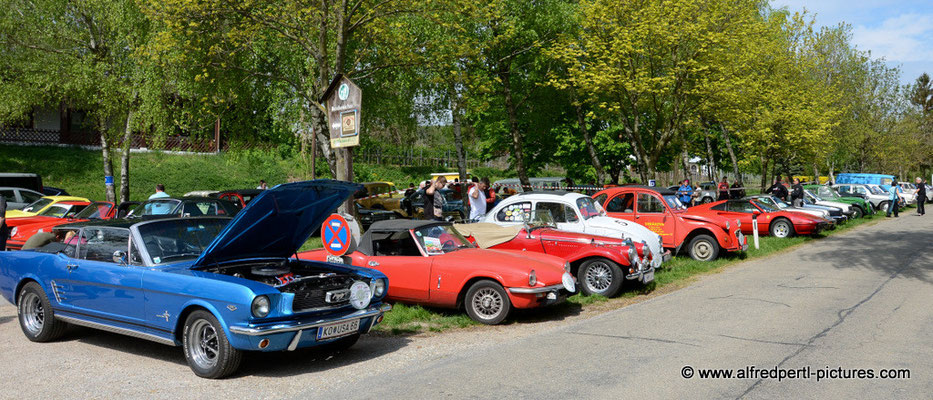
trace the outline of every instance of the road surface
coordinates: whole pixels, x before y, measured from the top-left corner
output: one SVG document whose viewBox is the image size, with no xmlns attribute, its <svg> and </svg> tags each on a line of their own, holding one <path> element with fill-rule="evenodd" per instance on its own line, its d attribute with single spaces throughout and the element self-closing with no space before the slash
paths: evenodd
<svg viewBox="0 0 933 400">
<path fill-rule="evenodd" d="M 702 279 L 684 289 L 595 316 L 471 329 L 426 336 L 364 337 L 357 346 L 341 354 L 327 354 L 316 350 L 277 354 L 249 354 L 237 376 L 220 382 L 196 378 L 186 365 L 180 349 L 88 329 L 74 328 L 61 342 L 42 344 L 27 342 L 20 330 L 13 305 L 0 304 L 0 380 L 5 388 L 0 397 L 129 397 L 386 398 L 392 399 L 447 398 L 749 398 L 928 398 L 933 391 L 933 236 L 933 217 L 918 217 L 906 212 L 900 217 L 810 243 L 764 259 L 746 262 Z M 748 370 L 749 365 L 770 374 L 793 370 L 802 376 L 809 367 L 810 378 L 762 378 L 760 373 L 750 378 L 715 379 L 699 377 L 704 369 Z M 816 379 L 817 373 L 851 376 L 857 368 L 876 375 L 893 371 L 899 379 Z"/>
</svg>

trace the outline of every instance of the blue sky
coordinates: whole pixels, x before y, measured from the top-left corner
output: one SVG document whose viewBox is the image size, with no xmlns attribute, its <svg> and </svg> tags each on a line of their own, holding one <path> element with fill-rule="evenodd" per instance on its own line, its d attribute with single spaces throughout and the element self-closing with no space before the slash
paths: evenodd
<svg viewBox="0 0 933 400">
<path fill-rule="evenodd" d="M 853 29 L 853 41 L 860 50 L 871 51 L 873 58 L 884 58 L 890 66 L 901 67 L 901 82 L 906 83 L 912 82 L 923 72 L 933 75 L 933 0 L 911 0 L 891 1 L 869 0 L 816 0 L 812 1 L 794 0 L 771 0 L 774 7 L 787 7 L 791 10 L 798 11 L 805 9 L 816 14 L 817 25 L 833 26 L 841 22 L 849 23 Z"/>
</svg>

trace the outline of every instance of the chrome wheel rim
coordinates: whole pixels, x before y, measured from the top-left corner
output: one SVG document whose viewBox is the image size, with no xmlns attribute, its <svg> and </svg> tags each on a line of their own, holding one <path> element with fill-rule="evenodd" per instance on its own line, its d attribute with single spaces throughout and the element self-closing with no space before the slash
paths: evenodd
<svg viewBox="0 0 933 400">
<path fill-rule="evenodd" d="M 787 237 L 789 233 L 789 229 L 786 222 L 779 222 L 775 225 L 774 234 L 775 236 L 781 238 Z"/>
<path fill-rule="evenodd" d="M 693 254 L 699 259 L 705 260 L 711 257 L 713 252 L 712 245 L 708 242 L 704 240 L 694 244 L 693 249 Z"/>
<path fill-rule="evenodd" d="M 219 339 L 216 330 L 208 321 L 202 319 L 197 321 L 193 324 L 189 338 L 189 350 L 191 358 L 199 367 L 207 369 L 214 367 L 217 363 L 219 352 Z"/>
<path fill-rule="evenodd" d="M 44 325 L 45 314 L 41 300 L 37 294 L 33 293 L 26 293 L 21 300 L 21 305 L 23 324 L 27 331 L 34 336 L 40 333 Z"/>
<path fill-rule="evenodd" d="M 487 320 L 496 318 L 502 311 L 503 307 L 503 299 L 499 292 L 491 288 L 482 288 L 473 296 L 472 307 L 475 313 L 483 319 Z"/>
<path fill-rule="evenodd" d="M 587 269 L 584 279 L 588 289 L 592 292 L 596 293 L 605 291 L 609 288 L 612 282 L 612 272 L 610 267 L 604 262 L 596 262 Z"/>
</svg>

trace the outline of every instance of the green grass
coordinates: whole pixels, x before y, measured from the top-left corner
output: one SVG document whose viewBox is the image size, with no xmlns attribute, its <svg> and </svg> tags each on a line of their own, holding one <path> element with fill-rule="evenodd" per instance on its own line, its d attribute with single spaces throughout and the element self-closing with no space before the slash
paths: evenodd
<svg viewBox="0 0 933 400">
<path fill-rule="evenodd" d="M 655 273 L 655 281 L 645 286 L 631 285 L 619 295 L 620 299 L 632 299 L 649 296 L 655 291 L 665 286 L 686 284 L 691 279 L 700 275 L 717 272 L 725 267 L 740 262 L 765 257 L 820 238 L 846 231 L 860 225 L 885 219 L 881 213 L 869 217 L 850 221 L 834 230 L 823 233 L 815 237 L 798 237 L 782 239 L 769 237 L 760 237 L 760 249 L 754 249 L 753 238 L 749 236 L 749 250 L 743 254 L 727 254 L 712 262 L 703 262 L 694 260 L 685 255 L 676 256 Z M 464 311 L 441 310 L 398 304 L 387 314 L 383 322 L 376 327 L 378 331 L 390 334 L 413 334 L 425 332 L 439 332 L 454 328 L 460 328 L 479 324 L 469 319 Z M 565 305 L 552 307 L 549 311 L 555 314 L 569 314 L 584 311 L 589 307 L 605 307 L 607 302 L 611 306 L 622 307 L 630 302 L 598 296 L 587 296 L 578 293 L 568 298 L 569 306 Z M 562 315 L 553 315 L 559 319 Z"/>
</svg>

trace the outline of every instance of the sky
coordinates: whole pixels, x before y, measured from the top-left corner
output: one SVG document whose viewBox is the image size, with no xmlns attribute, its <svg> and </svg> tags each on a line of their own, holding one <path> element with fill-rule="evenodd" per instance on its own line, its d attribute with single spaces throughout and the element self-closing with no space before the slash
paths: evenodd
<svg viewBox="0 0 933 400">
<path fill-rule="evenodd" d="M 801 11 L 805 9 L 816 15 L 816 23 L 821 26 L 834 26 L 843 21 L 852 26 L 853 41 L 858 49 L 871 52 L 873 58 L 884 58 L 889 66 L 901 68 L 901 83 L 912 83 L 923 72 L 933 75 L 933 0 L 893 0 L 889 1 L 871 0 L 772 0 L 772 5 L 777 8 L 785 7 L 793 11 Z"/>
</svg>

